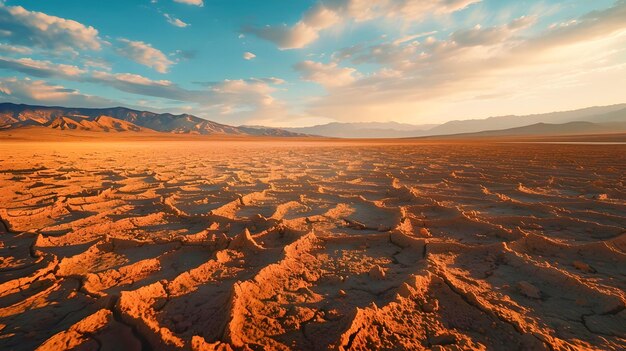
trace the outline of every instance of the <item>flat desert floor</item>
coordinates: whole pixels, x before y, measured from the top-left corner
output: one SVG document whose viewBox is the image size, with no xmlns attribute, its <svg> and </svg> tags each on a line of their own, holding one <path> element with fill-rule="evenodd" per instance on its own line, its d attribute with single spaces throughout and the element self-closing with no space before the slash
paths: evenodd
<svg viewBox="0 0 626 351">
<path fill-rule="evenodd" d="M 72 348 L 84 350 L 288 350 L 387 350 L 566 350 L 583 349 L 624 350 L 626 346 L 626 145 L 566 145 L 454 142 L 227 141 L 68 142 L 57 143 L 2 141 L 0 151 L 0 350 L 58 350 Z"/>
</svg>

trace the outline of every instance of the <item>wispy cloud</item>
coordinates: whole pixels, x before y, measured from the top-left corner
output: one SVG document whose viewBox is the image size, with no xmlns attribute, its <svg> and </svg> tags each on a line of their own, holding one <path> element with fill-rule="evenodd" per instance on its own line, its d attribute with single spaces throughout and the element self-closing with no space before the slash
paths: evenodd
<svg viewBox="0 0 626 351">
<path fill-rule="evenodd" d="M 325 6 L 319 5 L 308 11 L 303 18 L 299 22 L 292 26 L 285 25 L 257 27 L 246 27 L 242 31 L 253 34 L 260 38 L 270 41 L 276 44 L 281 50 L 303 48 L 318 39 L 320 31 L 332 26 L 340 21 L 340 16 L 336 11 L 326 8 Z"/>
<path fill-rule="evenodd" d="M 166 18 L 167 22 L 174 26 L 181 28 L 184 28 L 189 26 L 189 24 L 167 13 L 164 13 L 164 17 Z"/>
<path fill-rule="evenodd" d="M 359 45 L 337 52 L 333 57 L 340 62 L 346 61 L 357 64 L 378 64 L 381 68 L 376 72 L 363 75 L 349 84 L 337 87 L 329 94 L 311 102 L 309 113 L 349 120 L 353 116 L 372 120 L 389 113 L 406 118 L 436 104 L 453 105 L 464 97 L 485 96 L 512 84 L 517 86 L 517 92 L 528 94 L 539 89 L 545 89 L 546 85 L 537 83 L 589 69 L 595 65 L 604 65 L 613 53 L 610 49 L 626 43 L 626 1 L 619 1 L 612 7 L 603 11 L 595 11 L 581 17 L 566 26 L 555 26 L 532 35 L 524 35 L 519 33 L 535 23 L 536 18 L 531 16 L 516 19 L 505 25 L 486 27 L 478 26 L 468 29 L 458 29 L 443 41 L 430 36 L 418 41 L 393 41 L 372 45 Z"/>
<path fill-rule="evenodd" d="M 4 44 L 0 43 L 0 53 L 7 54 L 24 54 L 22 55 L 31 54 L 33 50 L 27 47 L 12 45 Z"/>
<path fill-rule="evenodd" d="M 482 0 L 435 0 L 425 1 L 403 0 L 384 0 L 380 1 L 362 0 L 338 0 L 330 2 L 320 2 L 307 11 L 298 22 L 291 26 L 285 24 L 260 27 L 247 26 L 242 30 L 274 43 L 281 49 L 299 49 L 307 46 L 319 38 L 320 32 L 333 26 L 351 21 L 361 22 L 381 18 L 393 18 L 408 21 L 418 21 L 429 15 L 442 15 L 452 13 L 463 9 L 472 4 L 480 2 Z"/>
<path fill-rule="evenodd" d="M 109 107 L 115 105 L 115 102 L 101 97 L 84 94 L 76 90 L 67 88 L 60 85 L 51 84 L 42 80 L 20 79 L 13 76 L 8 78 L 0 78 L 0 96 L 5 100 L 21 103 L 56 105 L 83 107 Z"/>
<path fill-rule="evenodd" d="M 204 4 L 203 0 L 174 0 L 175 2 L 185 4 L 197 6 L 201 7 L 205 5 Z"/>
<path fill-rule="evenodd" d="M 170 67 L 174 62 L 168 59 L 166 55 L 159 50 L 152 47 L 151 45 L 141 41 L 133 41 L 123 38 L 118 40 L 120 45 L 117 49 L 117 53 L 138 63 L 151 68 L 160 73 L 167 73 Z"/>
<path fill-rule="evenodd" d="M 330 63 L 326 64 L 309 60 L 307 60 L 294 65 L 294 69 L 301 73 L 301 78 L 304 80 L 318 83 L 326 87 L 336 87 L 348 85 L 357 79 L 357 69 L 346 67 L 340 67 L 335 63 Z"/>
<path fill-rule="evenodd" d="M 30 11 L 20 6 L 7 6 L 2 2 L 0 2 L 0 30 L 2 33 L 2 38 L 13 44 L 46 49 L 61 50 L 74 50 L 78 49 L 89 50 L 100 50 L 102 43 L 98 36 L 98 31 L 93 27 L 84 25 L 76 21 L 59 17 L 48 15 L 42 12 Z"/>
<path fill-rule="evenodd" d="M 97 70 L 91 71 L 70 65 L 60 64 L 55 64 L 49 61 L 41 61 L 28 58 L 14 59 L 0 57 L 0 69 L 8 69 L 43 78 L 58 78 L 71 81 L 96 83 L 114 88 L 121 91 L 134 94 L 187 102 L 191 102 L 203 105 L 215 105 L 226 106 L 230 109 L 235 107 L 271 105 L 274 99 L 270 94 L 276 90 L 275 86 L 285 84 L 284 80 L 277 78 L 257 78 L 230 80 L 216 82 L 198 83 L 206 89 L 186 89 L 168 80 L 156 80 L 136 74 L 128 73 L 114 73 Z"/>
<path fill-rule="evenodd" d="M 495 6 L 478 0 L 327 0 L 317 0 L 299 13 L 286 13 L 292 20 L 286 23 L 266 22 L 268 26 L 247 26 L 240 35 L 240 28 L 224 28 L 222 19 L 196 23 L 188 30 L 176 30 L 176 36 L 155 36 L 137 30 L 128 36 L 106 35 L 109 26 L 102 23 L 98 29 L 76 21 L 8 5 L 0 0 L 0 71 L 4 77 L 17 76 L 10 81 L 3 77 L 5 91 L 21 92 L 5 97 L 15 100 L 19 96 L 34 102 L 35 97 L 61 100 L 64 96 L 87 103 L 95 99 L 72 89 L 99 93 L 105 96 L 125 96 L 128 103 L 138 100 L 158 101 L 167 106 L 184 105 L 192 111 L 224 121 L 279 123 L 291 124 L 288 120 L 372 120 L 392 118 L 405 121 L 441 115 L 437 121 L 523 111 L 535 102 L 540 110 L 576 107 L 573 101 L 585 105 L 620 102 L 626 76 L 624 61 L 626 50 L 626 0 L 616 1 L 612 6 L 575 2 L 569 7 L 580 14 L 575 17 L 563 9 L 562 3 L 550 4 L 534 0 L 527 7 L 518 3 Z M 169 10 L 148 6 L 156 30 L 172 33 L 167 26 L 188 27 L 174 11 L 213 11 L 196 7 L 172 6 L 172 0 L 158 2 Z M 260 77 L 271 75 L 292 76 L 288 84 L 279 78 L 241 79 L 243 74 Z M 280 50 L 313 47 L 309 50 L 282 52 L 262 40 L 270 41 Z M 245 23 L 252 17 L 244 14 L 235 22 L 228 18 L 229 23 Z M 219 38 L 197 35 L 220 31 Z M 194 87 L 193 80 L 215 80 Z M 188 5 L 203 6 L 203 1 L 185 1 Z M 263 58 L 263 65 L 246 62 Z M 167 74 L 167 79 L 160 79 L 158 73 Z M 583 98 L 566 98 L 569 93 Z M 151 68 L 153 73 L 132 62 Z M 268 18 L 259 14 L 259 22 Z"/>
<path fill-rule="evenodd" d="M 58 77 L 66 79 L 78 77 L 86 72 L 85 70 L 73 65 L 59 64 L 55 64 L 49 61 L 41 61 L 28 58 L 13 59 L 0 57 L 0 69 L 7 69 L 24 73 L 38 77 Z"/>
</svg>

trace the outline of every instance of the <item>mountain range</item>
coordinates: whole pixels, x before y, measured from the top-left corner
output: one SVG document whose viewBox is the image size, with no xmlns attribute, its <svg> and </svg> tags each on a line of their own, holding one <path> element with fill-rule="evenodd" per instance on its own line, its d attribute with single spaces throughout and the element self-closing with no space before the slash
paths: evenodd
<svg viewBox="0 0 626 351">
<path fill-rule="evenodd" d="M 616 133 L 626 133 L 626 122 L 616 122 L 596 123 L 582 121 L 578 122 L 569 122 L 560 124 L 538 123 L 526 126 L 506 129 L 482 131 L 478 132 L 428 136 L 419 138 L 458 138 L 462 139 L 477 138 L 504 137 L 523 137 L 546 136 L 562 136 L 585 135 L 611 134 Z"/>
<path fill-rule="evenodd" d="M 597 123 L 620 122 L 626 122 L 626 104 L 620 104 L 611 106 L 593 107 L 570 111 L 528 115 L 522 116 L 515 115 L 492 117 L 484 119 L 456 120 L 445 123 L 428 130 L 426 135 L 447 135 L 465 133 L 472 133 L 485 131 L 502 130 L 527 126 L 540 123 L 551 124 L 562 124 L 572 122 L 588 122 Z"/>
<path fill-rule="evenodd" d="M 297 128 L 284 128 L 292 132 L 329 137 L 344 138 L 398 138 L 411 137 L 423 134 L 428 130 L 439 125 L 435 124 L 415 125 L 410 124 L 393 122 L 375 122 L 345 123 L 334 122 L 328 124 Z"/>
<path fill-rule="evenodd" d="M 120 107 L 102 109 L 53 107 L 6 103 L 0 103 L 0 130 L 14 129 L 28 126 L 35 127 L 43 127 L 62 130 L 76 130 L 106 132 L 160 132 L 182 134 L 221 135 L 241 135 L 295 137 L 304 135 L 280 129 L 264 127 L 260 128 L 236 127 L 218 123 L 187 114 L 176 115 L 168 113 L 156 113 L 145 111 L 141 111 Z"/>
<path fill-rule="evenodd" d="M 454 120 L 438 125 L 431 124 L 427 125 L 416 125 L 392 122 L 382 123 L 332 123 L 300 128 L 284 128 L 288 131 L 330 137 L 353 138 L 398 138 L 431 136 L 452 135 L 490 131 L 489 135 L 495 135 L 497 131 L 503 131 L 503 135 L 520 132 L 505 130 L 539 124 L 525 131 L 536 133 L 544 129 L 546 134 L 553 133 L 562 133 L 568 131 L 574 133 L 572 126 L 566 126 L 562 128 L 550 126 L 575 122 L 589 122 L 601 125 L 593 127 L 589 124 L 585 125 L 590 128 L 588 132 L 610 129 L 616 127 L 621 129 L 620 125 L 603 125 L 609 123 L 626 122 L 626 103 L 612 106 L 593 107 L 570 111 L 518 116 L 514 115 L 492 117 L 484 119 Z M 584 128 L 578 128 L 578 132 L 585 133 Z"/>
<path fill-rule="evenodd" d="M 344 138 L 402 138 L 425 137 L 461 137 L 466 138 L 508 136 L 568 135 L 626 133 L 626 104 L 587 108 L 579 110 L 522 116 L 503 116 L 480 119 L 450 121 L 439 125 L 415 125 L 395 122 L 333 123 L 301 128 L 275 128 L 259 126 L 232 126 L 218 123 L 187 114 L 154 113 L 121 107 L 98 109 L 36 106 L 10 103 L 0 103 L 0 130 L 12 130 L 27 127 L 97 132 L 160 133 L 207 135 L 225 135 L 291 137 L 316 136 Z"/>
</svg>

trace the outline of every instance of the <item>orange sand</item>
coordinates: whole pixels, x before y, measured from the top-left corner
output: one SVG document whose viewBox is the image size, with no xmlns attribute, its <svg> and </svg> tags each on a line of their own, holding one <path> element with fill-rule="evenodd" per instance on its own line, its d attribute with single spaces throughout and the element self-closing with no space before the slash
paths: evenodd
<svg viewBox="0 0 626 351">
<path fill-rule="evenodd" d="M 144 141 L 42 143 L 2 141 L 0 149 L 0 350 L 58 350 L 72 348 L 87 350 L 183 349 L 190 350 L 300 349 L 513 350 L 626 349 L 626 145 L 541 145 L 537 144 L 299 141 L 200 141 Z"/>
</svg>

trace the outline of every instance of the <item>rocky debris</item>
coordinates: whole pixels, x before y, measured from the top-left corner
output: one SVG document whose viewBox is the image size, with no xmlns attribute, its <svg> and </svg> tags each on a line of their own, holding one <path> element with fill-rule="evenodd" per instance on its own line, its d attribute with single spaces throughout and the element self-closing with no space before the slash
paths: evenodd
<svg viewBox="0 0 626 351">
<path fill-rule="evenodd" d="M 426 238 L 430 238 L 433 236 L 427 228 L 420 228 L 419 231 L 419 235 L 422 237 Z"/>
<path fill-rule="evenodd" d="M 377 280 L 381 280 L 385 279 L 386 275 L 385 271 L 378 265 L 375 265 L 369 270 L 368 275 L 373 279 Z"/>
<path fill-rule="evenodd" d="M 263 250 L 263 247 L 256 243 L 256 242 L 252 237 L 249 230 L 246 228 L 243 232 L 237 235 L 230 243 L 229 248 L 235 250 L 244 250 L 259 251 Z"/>
<path fill-rule="evenodd" d="M 541 292 L 537 287 L 526 281 L 519 281 L 516 286 L 519 292 L 525 296 L 530 298 L 537 299 L 541 299 Z"/>
<path fill-rule="evenodd" d="M 439 309 L 439 305 L 438 300 L 434 299 L 431 299 L 422 305 L 422 310 L 427 313 L 432 313 L 438 310 Z"/>
<path fill-rule="evenodd" d="M 71 326 L 68 330 L 60 332 L 56 334 L 36 349 L 41 351 L 48 350 L 73 349 L 79 346 L 86 348 L 85 343 L 96 343 L 90 336 L 103 328 L 112 321 L 112 313 L 110 310 L 102 309 Z"/>
<path fill-rule="evenodd" d="M 218 341 L 213 343 L 209 343 L 205 341 L 203 337 L 197 336 L 193 336 L 191 343 L 191 349 L 194 351 L 233 351 L 233 348 L 228 344 Z"/>
<path fill-rule="evenodd" d="M 575 268 L 581 271 L 588 273 L 594 273 L 597 271 L 596 270 L 586 263 L 585 263 L 581 261 L 573 261 L 573 263 L 572 263 Z"/>
</svg>

